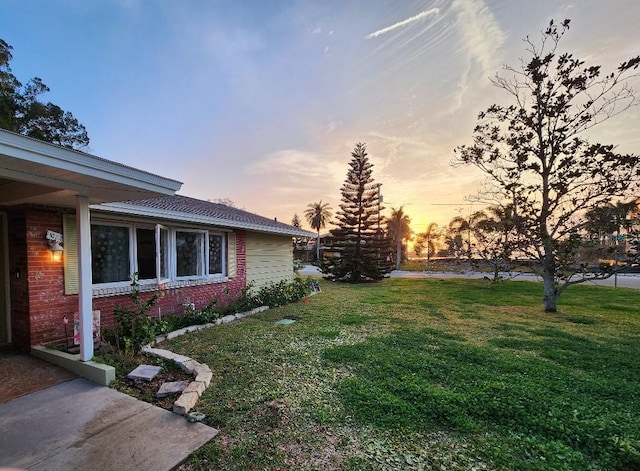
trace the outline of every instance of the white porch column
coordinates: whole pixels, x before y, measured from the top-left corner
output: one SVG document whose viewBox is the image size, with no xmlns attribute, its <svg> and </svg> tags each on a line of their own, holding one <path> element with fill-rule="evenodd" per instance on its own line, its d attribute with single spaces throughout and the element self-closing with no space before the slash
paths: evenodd
<svg viewBox="0 0 640 471">
<path fill-rule="evenodd" d="M 76 213 L 78 253 L 79 303 L 80 333 L 80 353 L 81 361 L 90 361 L 94 355 L 93 334 L 92 293 L 91 258 L 91 248 L 90 225 L 89 203 L 87 197 L 78 195 L 76 198 Z"/>
</svg>

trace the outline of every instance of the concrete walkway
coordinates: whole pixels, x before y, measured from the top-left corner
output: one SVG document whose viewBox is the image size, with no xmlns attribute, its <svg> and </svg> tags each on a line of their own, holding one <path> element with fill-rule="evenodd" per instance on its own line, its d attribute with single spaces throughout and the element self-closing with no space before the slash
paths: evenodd
<svg viewBox="0 0 640 471">
<path fill-rule="evenodd" d="M 12 467 L 21 469 L 50 471 L 77 470 L 125 471 L 130 470 L 168 471 L 175 467 L 189 455 L 214 437 L 219 431 L 200 423 L 190 424 L 183 417 L 82 378 L 78 378 L 0 404 L 0 467 Z"/>
</svg>

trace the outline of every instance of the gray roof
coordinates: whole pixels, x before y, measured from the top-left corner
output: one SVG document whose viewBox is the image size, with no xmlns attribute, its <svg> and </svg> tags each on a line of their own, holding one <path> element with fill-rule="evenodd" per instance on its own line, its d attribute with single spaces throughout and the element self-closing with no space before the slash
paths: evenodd
<svg viewBox="0 0 640 471">
<path fill-rule="evenodd" d="M 314 237 L 313 233 L 281 222 L 246 211 L 219 203 L 215 203 L 179 195 L 103 204 L 91 207 L 95 210 L 161 218 L 185 222 L 213 225 L 219 227 L 243 229 L 269 233 L 301 237 Z"/>
</svg>

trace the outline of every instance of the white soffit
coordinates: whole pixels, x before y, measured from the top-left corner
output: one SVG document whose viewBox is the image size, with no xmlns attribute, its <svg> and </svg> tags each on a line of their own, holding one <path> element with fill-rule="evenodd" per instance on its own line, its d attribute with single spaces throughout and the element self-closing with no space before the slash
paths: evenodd
<svg viewBox="0 0 640 471">
<path fill-rule="evenodd" d="M 74 207 L 76 195 L 87 196 L 92 204 L 96 203 L 153 197 L 163 195 L 172 195 L 182 187 L 181 182 L 149 173 L 141 170 L 88 154 L 53 145 L 0 129 L 0 205 L 31 203 Z"/>
</svg>

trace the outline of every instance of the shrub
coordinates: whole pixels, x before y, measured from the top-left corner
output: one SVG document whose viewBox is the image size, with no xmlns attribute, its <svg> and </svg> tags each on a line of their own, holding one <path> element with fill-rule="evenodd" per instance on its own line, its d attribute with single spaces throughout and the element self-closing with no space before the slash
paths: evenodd
<svg viewBox="0 0 640 471">
<path fill-rule="evenodd" d="M 167 316 L 162 320 L 169 325 L 168 332 L 193 325 L 198 325 L 213 322 L 224 315 L 245 312 L 264 305 L 271 307 L 279 306 L 298 301 L 307 296 L 313 291 L 319 290 L 317 281 L 310 278 L 304 279 L 297 277 L 293 281 L 283 280 L 266 285 L 255 292 L 252 283 L 244 288 L 238 297 L 223 308 L 215 308 L 216 300 L 212 300 L 206 307 L 199 310 L 188 308 L 179 316 L 175 315 Z"/>
<path fill-rule="evenodd" d="M 148 315 L 149 311 L 156 303 L 161 294 L 161 291 L 155 291 L 149 298 L 145 300 L 141 297 L 140 288 L 138 281 L 138 274 L 134 273 L 131 277 L 131 289 L 130 298 L 133 307 L 125 306 L 117 304 L 114 309 L 114 316 L 117 326 L 113 334 L 115 338 L 115 343 L 118 348 L 124 348 L 125 354 L 135 354 L 139 353 L 143 346 L 148 344 L 153 341 L 158 327 L 162 327 L 162 324 L 157 325 L 157 321 Z"/>
<path fill-rule="evenodd" d="M 259 289 L 255 296 L 256 306 L 265 305 L 272 307 L 281 306 L 289 303 L 296 302 L 307 296 L 311 293 L 311 287 L 310 280 L 297 277 L 292 281 L 283 280 L 266 285 Z"/>
</svg>

